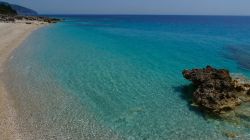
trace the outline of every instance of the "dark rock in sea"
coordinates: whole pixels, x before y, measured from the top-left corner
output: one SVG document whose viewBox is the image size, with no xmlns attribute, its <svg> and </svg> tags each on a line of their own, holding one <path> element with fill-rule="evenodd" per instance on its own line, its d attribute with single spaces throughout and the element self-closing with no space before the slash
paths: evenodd
<svg viewBox="0 0 250 140">
<path fill-rule="evenodd" d="M 242 97 L 249 96 L 248 93 L 250 89 L 250 84 L 242 82 L 241 83 L 239 79 L 233 79 L 230 75 L 229 71 L 225 69 L 217 69 L 210 66 L 205 67 L 207 68 L 200 69 L 184 70 L 182 73 L 185 78 L 191 81 L 195 85 L 196 89 L 193 94 L 193 102 L 206 111 L 216 113 L 221 113 L 226 112 L 230 110 L 232 110 L 243 102 L 248 101 L 248 97 L 243 100 L 241 100 Z"/>
</svg>

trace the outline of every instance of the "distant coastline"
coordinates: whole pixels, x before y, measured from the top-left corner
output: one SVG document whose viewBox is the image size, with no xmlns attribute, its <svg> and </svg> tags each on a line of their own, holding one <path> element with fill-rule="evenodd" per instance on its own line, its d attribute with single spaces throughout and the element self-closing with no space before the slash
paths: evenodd
<svg viewBox="0 0 250 140">
<path fill-rule="evenodd" d="M 180 16 L 193 17 L 191 16 L 198 17 L 250 17 L 250 15 L 207 15 L 189 14 L 183 15 L 185 14 L 93 14 L 91 13 L 87 14 L 89 13 L 83 14 L 68 14 L 64 13 L 60 14 L 58 13 L 50 14 L 46 13 L 44 14 L 40 14 L 38 15 L 47 16 L 175 16 L 182 17 Z"/>
<path fill-rule="evenodd" d="M 41 23 L 45 22 L 46 23 L 55 23 L 59 21 L 60 21 L 60 19 L 45 17 L 47 16 L 38 16 L 38 13 L 35 11 L 31 9 L 17 5 L 15 5 L 5 2 L 0 2 L 0 22 L 19 22 L 21 20 L 26 22 L 26 24 L 30 24 L 32 22 L 37 21 Z"/>
<path fill-rule="evenodd" d="M 225 139 L 229 137 L 243 138 L 248 134 L 248 129 L 245 125 L 249 126 L 249 122 L 244 123 L 244 118 L 249 114 L 246 106 L 240 106 L 243 116 L 238 118 L 243 120 L 241 129 L 233 126 L 227 127 L 228 123 L 223 121 L 211 120 L 204 119 L 197 107 L 192 104 L 187 96 L 188 84 L 180 75 L 182 68 L 196 67 L 208 64 L 229 69 L 234 72 L 250 75 L 249 71 L 242 71 L 235 62 L 247 63 L 248 57 L 237 60 L 233 57 L 227 60 L 224 53 L 231 53 L 224 49 L 226 45 L 232 45 L 239 49 L 237 44 L 249 42 L 247 37 L 250 32 L 240 32 L 250 28 L 248 18 L 236 17 L 199 17 L 185 16 L 181 17 L 167 16 L 65 16 L 52 16 L 48 17 L 65 18 L 65 22 L 41 29 L 29 38 L 14 52 L 15 47 L 7 53 L 5 61 L 2 66 L 3 70 L 2 77 L 2 91 L 0 104 L 1 112 L 5 112 L 0 119 L 8 122 L 1 126 L 1 137 L 8 139 L 87 139 L 142 139 Z M 14 20 L 3 24 L 5 28 L 12 26 L 8 31 L 1 30 L 1 41 L 14 35 L 5 33 L 17 31 L 21 28 L 35 26 L 35 29 L 48 25 L 48 22 L 37 20 L 35 15 L 34 17 L 14 18 Z M 248 46 L 243 48 L 236 56 L 242 56 L 242 51 L 247 52 Z M 9 46 L 13 46 L 14 37 Z M 194 131 L 188 131 L 191 126 Z M 14 16 L 5 16 L 11 18 Z"/>
</svg>

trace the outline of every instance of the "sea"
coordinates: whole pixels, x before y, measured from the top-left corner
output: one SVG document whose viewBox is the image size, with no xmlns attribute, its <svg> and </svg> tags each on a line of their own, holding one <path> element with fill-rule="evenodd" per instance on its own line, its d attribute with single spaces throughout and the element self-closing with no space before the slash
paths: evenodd
<svg viewBox="0 0 250 140">
<path fill-rule="evenodd" d="M 120 139 L 131 140 L 225 140 L 233 138 L 239 140 L 250 140 L 250 118 L 242 116 L 235 120 L 226 120 L 208 115 L 198 108 L 191 105 L 190 93 L 188 88 L 191 82 L 183 78 L 182 73 L 183 69 L 202 68 L 208 65 L 218 68 L 228 69 L 233 74 L 238 74 L 250 79 L 250 17 L 244 16 L 197 16 L 153 15 L 49 15 L 63 19 L 63 22 L 47 25 L 35 31 L 13 52 L 4 72 L 4 79 L 8 91 L 13 100 L 17 115 L 18 130 L 25 139 L 94 140 L 116 140 Z"/>
</svg>

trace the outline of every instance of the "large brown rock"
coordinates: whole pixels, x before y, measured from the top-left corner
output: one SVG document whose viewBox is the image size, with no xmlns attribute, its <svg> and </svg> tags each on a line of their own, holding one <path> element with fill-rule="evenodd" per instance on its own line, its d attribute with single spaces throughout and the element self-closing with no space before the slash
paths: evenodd
<svg viewBox="0 0 250 140">
<path fill-rule="evenodd" d="M 205 67 L 207 68 L 200 69 L 184 70 L 182 73 L 184 77 L 188 80 L 193 81 L 191 82 L 195 85 L 196 89 L 193 94 L 193 100 L 195 104 L 196 104 L 206 111 L 217 113 L 220 113 L 232 110 L 237 106 L 241 104 L 242 100 L 237 96 L 248 96 L 247 93 L 249 89 L 247 88 L 249 85 L 245 83 L 243 84 L 232 79 L 228 70 L 222 69 L 217 69 L 210 66 Z"/>
</svg>

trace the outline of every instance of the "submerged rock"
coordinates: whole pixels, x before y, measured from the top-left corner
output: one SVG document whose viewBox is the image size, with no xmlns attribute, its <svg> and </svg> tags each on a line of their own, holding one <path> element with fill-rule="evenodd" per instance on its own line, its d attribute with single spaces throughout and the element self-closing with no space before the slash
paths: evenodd
<svg viewBox="0 0 250 140">
<path fill-rule="evenodd" d="M 195 85 L 196 89 L 193 94 L 193 102 L 206 111 L 212 112 L 215 113 L 221 113 L 226 112 L 230 110 L 232 110 L 243 102 L 250 101 L 247 99 L 250 99 L 248 93 L 250 89 L 250 84 L 246 82 L 241 82 L 241 80 L 237 78 L 235 78 L 235 79 L 231 77 L 229 71 L 225 69 L 217 69 L 210 66 L 205 67 L 207 68 L 200 69 L 184 70 L 182 73 L 184 77 L 188 80 L 193 81 L 191 82 Z"/>
<path fill-rule="evenodd" d="M 227 136 L 229 138 L 236 138 L 237 137 L 237 133 L 233 132 L 229 132 L 225 131 L 224 133 L 226 137 Z"/>
</svg>

